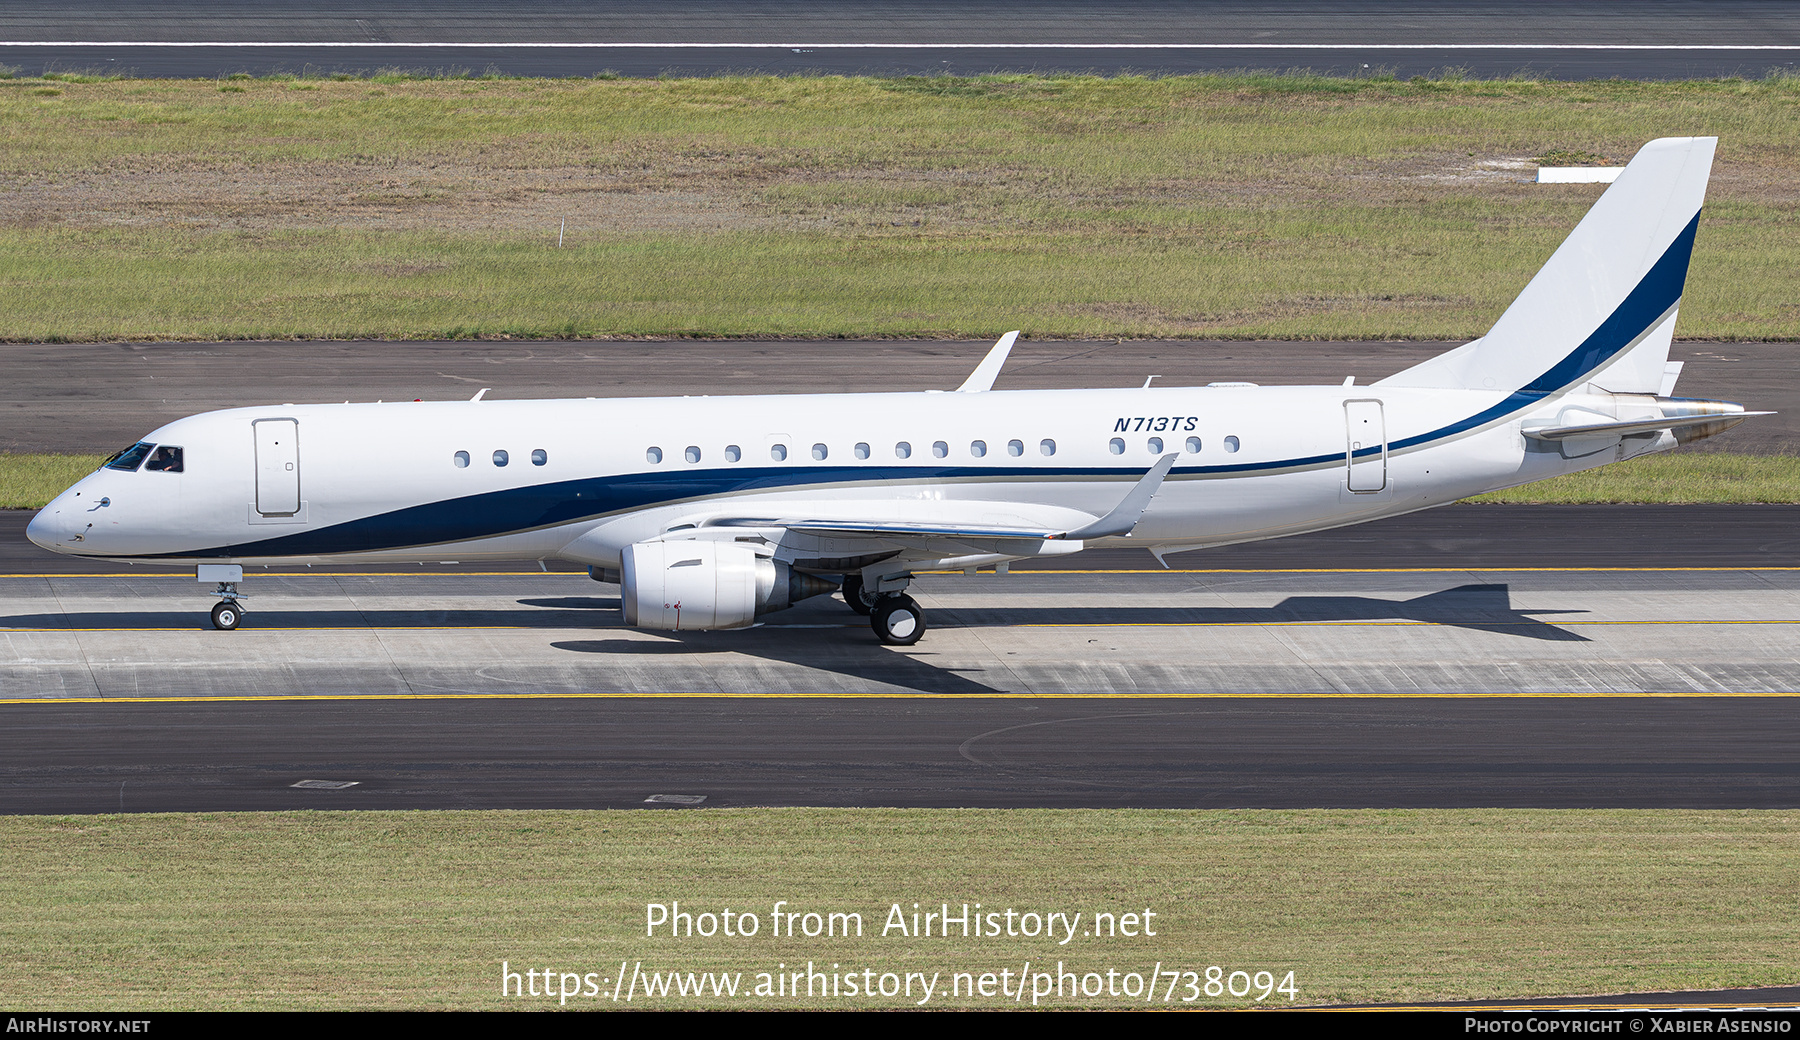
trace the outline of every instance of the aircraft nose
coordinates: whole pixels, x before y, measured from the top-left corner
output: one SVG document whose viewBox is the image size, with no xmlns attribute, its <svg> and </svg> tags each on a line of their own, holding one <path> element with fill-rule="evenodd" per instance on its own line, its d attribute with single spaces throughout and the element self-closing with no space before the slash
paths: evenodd
<svg viewBox="0 0 1800 1040">
<path fill-rule="evenodd" d="M 26 536 L 33 543 L 41 548 L 57 551 L 62 526 L 60 522 L 60 512 L 53 505 L 39 511 L 30 521 L 26 529 Z"/>
</svg>

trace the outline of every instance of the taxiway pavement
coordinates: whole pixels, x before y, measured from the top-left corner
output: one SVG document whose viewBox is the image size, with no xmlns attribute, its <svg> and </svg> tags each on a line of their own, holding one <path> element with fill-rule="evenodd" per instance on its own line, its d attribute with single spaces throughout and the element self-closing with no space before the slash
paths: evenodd
<svg viewBox="0 0 1800 1040">
<path fill-rule="evenodd" d="M 1021 4 L 1000 0 L 898 0 L 883 4 L 780 1 L 747 5 L 726 0 L 679 0 L 648 6 L 628 0 L 532 0 L 500 7 L 471 0 L 338 0 L 279 9 L 238 0 L 176 0 L 150 9 L 121 0 L 13 3 L 0 10 L 0 60 L 30 72 L 61 68 L 120 70 L 143 76 L 212 77 L 230 74 L 369 72 L 386 68 L 557 76 L 711 75 L 747 71 L 781 74 L 971 74 L 1000 71 L 1185 73 L 1247 69 L 1310 69 L 1337 75 L 1423 75 L 1453 69 L 1483 78 L 1525 73 L 1557 79 L 1752 76 L 1794 67 L 1800 56 L 1800 30 L 1782 4 L 1768 0 L 1666 0 L 1649 8 L 1586 0 L 1555 4 L 1510 0 L 1476 6 L 1425 2 L 1384 3 L 1131 0 L 1102 5 L 1066 0 Z"/>
</svg>

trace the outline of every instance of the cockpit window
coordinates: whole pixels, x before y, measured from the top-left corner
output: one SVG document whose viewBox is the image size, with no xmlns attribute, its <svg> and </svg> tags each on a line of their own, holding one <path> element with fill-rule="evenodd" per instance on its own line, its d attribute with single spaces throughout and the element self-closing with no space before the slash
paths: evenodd
<svg viewBox="0 0 1800 1040">
<path fill-rule="evenodd" d="M 161 471 L 178 473 L 183 471 L 183 451 L 181 447 L 164 445 L 156 448 L 144 466 L 145 471 Z"/>
<path fill-rule="evenodd" d="M 139 442 L 116 453 L 103 464 L 104 468 L 129 472 L 136 471 L 155 446 L 150 442 Z"/>
</svg>

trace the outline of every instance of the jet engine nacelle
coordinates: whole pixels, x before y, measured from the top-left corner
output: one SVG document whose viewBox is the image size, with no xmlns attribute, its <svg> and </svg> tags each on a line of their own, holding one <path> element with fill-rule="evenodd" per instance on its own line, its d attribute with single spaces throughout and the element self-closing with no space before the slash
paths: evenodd
<svg viewBox="0 0 1800 1040">
<path fill-rule="evenodd" d="M 693 631 L 747 627 L 760 615 L 787 608 L 797 601 L 837 590 L 831 581 L 792 571 L 787 564 L 765 557 L 742 545 L 701 540 L 639 542 L 625 548 L 622 554 L 621 595 L 626 624 L 649 629 Z"/>
</svg>

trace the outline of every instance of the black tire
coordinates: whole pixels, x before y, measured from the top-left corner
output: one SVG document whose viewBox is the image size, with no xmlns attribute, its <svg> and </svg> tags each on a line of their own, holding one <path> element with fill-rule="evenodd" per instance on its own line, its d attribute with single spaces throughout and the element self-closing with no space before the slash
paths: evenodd
<svg viewBox="0 0 1800 1040">
<path fill-rule="evenodd" d="M 918 642 L 927 627 L 922 610 L 910 596 L 885 596 L 875 604 L 870 613 L 872 627 L 880 640 L 886 645 L 909 646 Z"/>
<path fill-rule="evenodd" d="M 852 611 L 862 616 L 869 616 L 871 612 L 871 606 L 862 599 L 862 579 L 860 573 L 844 574 L 841 589 L 841 593 L 846 603 Z"/>
<path fill-rule="evenodd" d="M 236 630 L 242 618 L 241 610 L 235 603 L 225 602 L 220 602 L 211 610 L 211 621 L 215 629 L 226 631 Z"/>
</svg>

